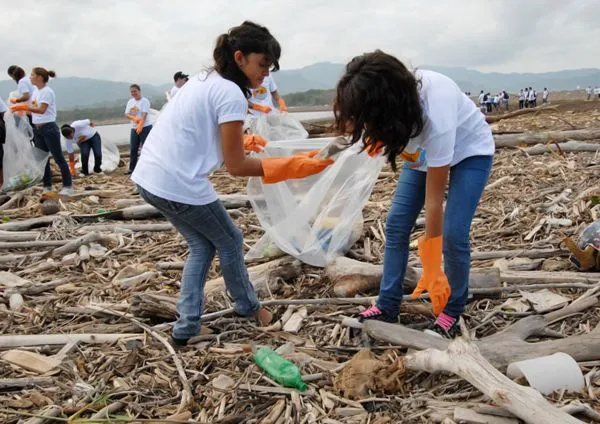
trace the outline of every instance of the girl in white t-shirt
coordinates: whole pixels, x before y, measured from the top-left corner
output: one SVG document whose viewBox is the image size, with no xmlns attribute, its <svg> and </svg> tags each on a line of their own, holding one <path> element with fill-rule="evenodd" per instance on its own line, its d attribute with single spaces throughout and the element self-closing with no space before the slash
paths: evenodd
<svg viewBox="0 0 600 424">
<path fill-rule="evenodd" d="M 141 196 L 165 215 L 188 242 L 190 253 L 184 267 L 180 297 L 176 307 L 180 317 L 173 327 L 173 342 L 178 345 L 185 345 L 188 339 L 199 334 L 205 283 L 214 255 L 218 252 L 225 285 L 235 302 L 235 309 L 240 315 L 256 317 L 261 326 L 269 323 L 272 317 L 269 311 L 261 307 L 244 263 L 243 236 L 222 205 L 209 179 L 212 172 L 224 165 L 233 176 L 262 176 L 264 183 L 275 183 L 289 179 L 306 177 L 324 170 L 332 161 L 315 159 L 316 152 L 288 157 L 254 158 L 246 156 L 245 149 L 260 151 L 267 141 L 255 135 L 243 136 L 243 125 L 248 109 L 248 98 L 250 89 L 259 87 L 270 71 L 279 69 L 280 45 L 266 28 L 250 22 L 245 22 L 218 37 L 213 53 L 214 67 L 190 78 L 183 89 L 167 103 L 147 140 L 131 179 L 137 184 Z"/>
<path fill-rule="evenodd" d="M 469 232 L 474 214 L 489 176 L 495 147 L 493 137 L 484 116 L 451 79 L 437 72 L 422 70 L 411 72 L 396 58 L 378 50 L 355 58 L 347 65 L 345 73 L 338 83 L 334 109 L 337 131 L 350 135 L 351 144 L 364 140 L 365 147 L 372 156 L 382 151 L 395 171 L 397 155 L 406 159 L 387 219 L 384 270 L 377 304 L 360 313 L 359 319 L 376 319 L 392 322 L 397 321 L 403 294 L 403 283 L 407 266 L 411 231 L 420 212 L 425 204 L 425 233 L 418 242 L 423 272 L 412 297 L 428 291 L 437 319 L 429 330 L 446 337 L 453 337 L 458 331 L 457 320 L 463 312 L 467 301 L 470 266 Z M 445 209 L 443 204 L 447 190 L 447 201 Z M 444 268 L 442 268 L 442 250 L 444 255 Z"/>
<path fill-rule="evenodd" d="M 71 194 L 72 190 L 72 181 L 69 167 L 64 157 L 62 149 L 59 129 L 56 123 L 56 116 L 57 110 L 55 93 L 47 84 L 50 78 L 54 78 L 56 75 L 54 71 L 49 71 L 41 67 L 37 67 L 32 70 L 30 79 L 32 84 L 36 87 L 33 93 L 31 105 L 27 103 L 18 103 L 10 107 L 12 111 L 24 111 L 31 113 L 34 133 L 34 142 L 36 147 L 46 152 L 50 152 L 61 172 L 63 187 L 59 194 L 66 195 Z M 52 174 L 50 166 L 50 159 L 48 159 L 45 170 L 43 180 L 44 192 L 52 191 Z"/>
<path fill-rule="evenodd" d="M 130 89 L 131 97 L 126 105 L 125 112 L 126 117 L 132 121 L 132 127 L 130 131 L 130 158 L 129 169 L 125 174 L 131 174 L 135 168 L 138 160 L 140 148 L 141 150 L 152 128 L 152 125 L 148 118 L 148 114 L 150 110 L 150 101 L 141 95 L 141 87 L 137 84 L 131 84 Z"/>
<path fill-rule="evenodd" d="M 249 99 L 249 113 L 253 115 L 258 116 L 271 113 L 274 107 L 274 103 L 277 103 L 280 112 L 287 112 L 287 107 L 283 97 L 279 94 L 277 86 L 272 75 L 269 75 L 264 79 L 262 84 L 257 88 L 251 89 L 251 95 Z"/>
</svg>

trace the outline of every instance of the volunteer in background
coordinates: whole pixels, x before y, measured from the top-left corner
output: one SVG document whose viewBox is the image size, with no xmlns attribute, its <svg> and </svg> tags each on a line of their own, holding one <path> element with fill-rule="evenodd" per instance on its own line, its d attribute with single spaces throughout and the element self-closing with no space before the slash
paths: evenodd
<svg viewBox="0 0 600 424">
<path fill-rule="evenodd" d="M 543 93 L 543 103 L 546 104 L 548 103 L 549 95 L 549 90 L 546 88 L 544 88 Z"/>
<path fill-rule="evenodd" d="M 81 120 L 75 121 L 69 125 L 66 124 L 61 127 L 61 132 L 67 142 L 67 150 L 69 153 L 69 157 L 71 169 L 71 173 L 75 175 L 75 161 L 73 151 L 73 139 L 78 144 L 81 154 L 82 174 L 85 176 L 89 175 L 88 165 L 89 161 L 90 151 L 93 151 L 94 159 L 94 167 L 93 171 L 96 173 L 101 173 L 102 157 L 102 147 L 101 138 L 90 119 Z"/>
<path fill-rule="evenodd" d="M 179 71 L 174 74 L 174 81 L 175 85 L 167 92 L 166 93 L 167 100 L 169 101 L 188 80 L 189 75 L 183 74 L 183 72 Z"/>
<path fill-rule="evenodd" d="M 524 108 L 525 100 L 525 94 L 523 90 L 524 89 L 520 89 L 519 96 L 519 109 L 523 109 Z"/>
<path fill-rule="evenodd" d="M 21 67 L 16 65 L 11 65 L 7 71 L 8 75 L 17 83 L 17 87 L 18 97 L 10 100 L 11 103 L 13 104 L 25 102 L 30 105 L 32 104 L 32 99 L 33 93 L 35 89 L 29 78 Z M 32 117 L 29 113 L 27 116 L 30 124 L 33 127 Z"/>
<path fill-rule="evenodd" d="M 280 112 L 287 112 L 287 107 L 283 98 L 278 92 L 276 83 L 271 75 L 267 75 L 259 87 L 250 89 L 251 96 L 248 102 L 249 104 L 249 113 L 253 115 L 258 116 L 272 112 L 275 103 L 277 102 Z"/>
<path fill-rule="evenodd" d="M 130 131 L 130 158 L 129 169 L 126 173 L 127 176 L 134 171 L 138 160 L 140 150 L 143 146 L 146 139 L 152 128 L 152 125 L 148 119 L 148 115 L 150 108 L 150 101 L 141 95 L 141 90 L 139 84 L 132 84 L 130 87 L 131 98 L 126 105 L 125 113 L 126 117 L 132 121 L 132 127 Z"/>
<path fill-rule="evenodd" d="M 437 318 L 430 330 L 445 337 L 453 337 L 459 331 L 457 323 L 467 301 L 470 266 L 469 234 L 472 220 L 488 178 L 493 160 L 494 142 L 489 126 L 477 108 L 461 91 L 455 82 L 440 73 L 419 69 L 414 75 L 396 58 L 379 51 L 356 57 L 346 66 L 346 71 L 338 83 L 336 99 L 334 103 L 335 127 L 341 134 L 349 134 L 352 144 L 363 139 L 367 150 L 373 155 L 383 152 L 394 170 L 398 154 L 406 160 L 395 192 L 387 219 L 384 267 L 377 304 L 359 313 L 360 320 L 375 319 L 391 322 L 397 321 L 403 294 L 403 283 L 407 267 L 410 234 L 420 212 L 425 204 L 425 233 L 418 241 L 418 250 L 423 268 L 423 273 L 413 294 L 415 298 L 424 292 L 428 292 Z M 443 204 L 447 189 L 447 201 L 445 211 Z M 442 268 L 442 250 L 444 258 L 444 268 Z"/>
<path fill-rule="evenodd" d="M 20 111 L 31 113 L 34 133 L 34 142 L 36 147 L 46 152 L 50 152 L 61 172 L 63 187 L 59 193 L 62 195 L 69 195 L 72 191 L 72 181 L 69 167 L 64 157 L 61 145 L 60 132 L 56 122 L 56 97 L 54 91 L 47 84 L 50 78 L 54 78 L 56 75 L 54 71 L 49 71 L 40 67 L 36 67 L 32 69 L 31 78 L 31 82 L 36 88 L 33 93 L 31 101 L 31 105 L 27 103 L 17 103 L 10 107 L 13 112 Z M 52 191 L 52 173 L 50 165 L 50 159 L 48 159 L 43 178 L 43 182 L 44 192 Z"/>
<path fill-rule="evenodd" d="M 222 205 L 209 179 L 210 174 L 224 165 L 233 176 L 262 176 L 265 183 L 275 183 L 289 179 L 306 177 L 324 170 L 332 161 L 315 159 L 316 152 L 285 157 L 274 157 L 261 159 L 246 157 L 245 149 L 258 150 L 267 143 L 257 135 L 243 136 L 243 124 L 248 108 L 247 98 L 251 89 L 259 87 L 271 70 L 279 70 L 280 45 L 266 28 L 249 21 L 218 37 L 213 53 L 214 63 L 213 69 L 191 77 L 186 86 L 165 106 L 155 127 L 149 136 L 132 179 L 137 184 L 140 195 L 163 214 L 188 242 L 190 253 L 184 266 L 180 296 L 177 305 L 179 317 L 173 328 L 173 344 L 185 345 L 190 338 L 198 334 L 203 306 L 204 285 L 216 251 L 219 255 L 221 268 L 227 290 L 234 299 L 236 313 L 245 316 L 254 316 L 261 325 L 267 325 L 272 319 L 271 312 L 261 307 L 244 262 L 243 236 Z"/>
</svg>

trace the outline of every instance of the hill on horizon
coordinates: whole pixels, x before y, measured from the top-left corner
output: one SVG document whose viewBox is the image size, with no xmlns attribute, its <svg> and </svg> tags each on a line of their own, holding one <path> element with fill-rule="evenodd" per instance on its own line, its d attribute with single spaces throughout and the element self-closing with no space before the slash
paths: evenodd
<svg viewBox="0 0 600 424">
<path fill-rule="evenodd" d="M 576 69 L 539 73 L 500 73 L 496 72 L 486 73 L 462 67 L 432 66 L 423 65 L 418 68 L 429 69 L 443 73 L 456 81 L 463 91 L 468 91 L 474 94 L 482 90 L 493 92 L 507 90 L 514 93 L 521 88 L 531 86 L 538 90 L 548 87 L 552 91 L 573 90 L 590 86 L 600 86 L 600 69 L 595 68 L 585 69 Z M 114 106 L 122 103 L 124 107 L 129 95 L 129 82 L 121 82 L 79 77 L 60 77 L 50 82 L 57 95 L 58 108 L 64 110 L 76 108 Z M 299 69 L 281 70 L 273 74 L 281 94 L 299 93 L 311 90 L 326 90 L 334 88 L 344 69 L 344 64 L 328 62 L 320 62 Z M 157 104 L 164 103 L 164 92 L 171 87 L 171 83 L 156 85 L 140 83 L 144 95 Z M 8 98 L 8 93 L 16 89 L 16 84 L 9 80 L 0 81 L 0 95 L 4 99 Z"/>
</svg>

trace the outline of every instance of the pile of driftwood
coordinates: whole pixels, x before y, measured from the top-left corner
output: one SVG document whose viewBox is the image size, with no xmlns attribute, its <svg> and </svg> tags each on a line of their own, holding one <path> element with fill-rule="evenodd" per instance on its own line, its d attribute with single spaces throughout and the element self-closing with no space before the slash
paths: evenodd
<svg viewBox="0 0 600 424">
<path fill-rule="evenodd" d="M 496 135 L 498 150 L 493 173 L 472 227 L 473 269 L 470 284 L 471 299 L 462 324 L 464 337 L 452 342 L 422 333 L 434 318 L 426 300 L 404 301 L 399 325 L 371 322 L 361 326 L 350 317 L 374 302 L 382 270 L 385 218 L 398 176 L 385 168 L 365 209 L 363 235 L 347 254 L 324 269 L 311 268 L 288 255 L 248 264 L 251 278 L 265 304 L 274 312 L 275 322 L 265 329 L 235 315 L 215 260 L 207 281 L 203 331 L 185 348 L 175 350 L 168 342 L 187 245 L 155 210 L 141 201 L 130 181 L 120 173 L 77 180 L 78 194 L 60 200 L 58 214 L 42 216 L 39 188 L 14 194 L 0 209 L 0 415 L 1 422 L 49 423 L 52 417 L 64 422 L 110 422 L 293 423 L 519 423 L 558 423 L 599 422 L 600 368 L 600 274 L 575 272 L 560 241 L 566 236 L 576 236 L 583 226 L 600 217 L 600 129 L 539 132 L 527 132 L 525 116 L 515 117 L 523 122 L 521 133 Z M 504 375 L 508 363 L 558 352 L 569 353 L 578 363 L 586 379 L 586 389 L 577 393 L 559 391 L 547 397 Z M 245 196 L 245 181 L 220 171 L 212 178 L 232 218 L 243 231 L 248 248 L 264 233 Z M 303 393 L 280 385 L 253 363 L 252 349 L 264 345 L 272 347 L 299 367 L 309 389 Z M 408 295 L 421 274 L 416 252 L 412 252 L 405 284 Z M 414 241 L 422 234 L 424 221 L 420 217 L 414 232 Z M 568 143 L 593 147 L 570 149 Z"/>
</svg>

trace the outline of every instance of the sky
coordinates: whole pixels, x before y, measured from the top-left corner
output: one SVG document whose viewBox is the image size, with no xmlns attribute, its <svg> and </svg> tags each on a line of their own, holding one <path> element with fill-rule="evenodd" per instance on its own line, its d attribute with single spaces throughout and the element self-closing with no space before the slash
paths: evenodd
<svg viewBox="0 0 600 424">
<path fill-rule="evenodd" d="M 355 55 L 378 48 L 395 55 L 412 66 L 429 65 L 466 67 L 486 72 L 541 72 L 567 69 L 600 67 L 598 44 L 600 37 L 600 1 L 596 0 L 351 0 L 138 0 L 0 0 L 0 68 L 5 69 L 12 64 L 18 64 L 28 70 L 35 65 L 56 70 L 59 76 L 76 76 L 122 81 L 134 81 L 156 84 L 170 82 L 175 71 L 194 73 L 211 64 L 212 49 L 218 35 L 248 19 L 267 26 L 282 45 L 281 69 L 293 69 L 324 61 L 345 63 Z"/>
</svg>

